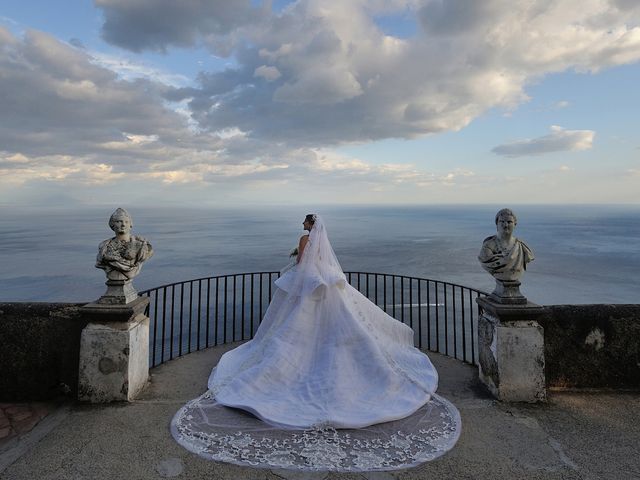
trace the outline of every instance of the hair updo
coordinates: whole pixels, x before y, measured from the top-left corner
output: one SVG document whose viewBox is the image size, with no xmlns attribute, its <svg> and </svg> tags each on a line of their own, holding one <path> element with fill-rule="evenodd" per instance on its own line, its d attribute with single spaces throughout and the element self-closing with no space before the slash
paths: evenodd
<svg viewBox="0 0 640 480">
<path fill-rule="evenodd" d="M 308 222 L 313 225 L 315 223 L 316 219 L 316 214 L 307 214 L 305 217 L 305 222 Z"/>
</svg>

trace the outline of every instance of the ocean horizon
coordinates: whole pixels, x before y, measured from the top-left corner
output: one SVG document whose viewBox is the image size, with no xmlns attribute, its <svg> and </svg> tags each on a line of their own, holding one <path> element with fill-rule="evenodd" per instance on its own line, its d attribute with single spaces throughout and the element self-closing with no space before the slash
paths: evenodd
<svg viewBox="0 0 640 480">
<path fill-rule="evenodd" d="M 302 221 L 306 213 L 319 212 L 325 220 L 333 246 L 344 270 L 400 274 L 450 282 L 490 292 L 495 282 L 480 266 L 477 256 L 484 238 L 495 233 L 494 217 L 499 205 L 388 206 L 365 205 L 308 207 L 294 206 L 272 206 L 219 208 L 139 207 L 123 205 L 133 217 L 133 233 L 148 238 L 156 252 L 133 282 L 139 291 L 177 281 L 223 274 L 279 270 L 289 261 L 288 255 L 302 233 Z M 542 304 L 640 303 L 640 205 L 519 205 L 511 207 L 519 218 L 515 234 L 533 249 L 535 258 L 522 279 L 522 292 L 532 302 Z M 94 268 L 98 243 L 113 236 L 107 221 L 117 206 L 63 208 L 5 207 L 0 209 L 0 255 L 3 267 L 0 271 L 0 302 L 88 302 L 97 299 L 105 291 L 103 271 Z"/>
</svg>

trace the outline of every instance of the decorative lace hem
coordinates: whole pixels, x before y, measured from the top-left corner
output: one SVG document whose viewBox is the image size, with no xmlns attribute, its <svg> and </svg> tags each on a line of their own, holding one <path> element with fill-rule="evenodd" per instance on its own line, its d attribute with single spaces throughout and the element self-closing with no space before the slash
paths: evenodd
<svg viewBox="0 0 640 480">
<path fill-rule="evenodd" d="M 338 429 L 325 425 L 318 425 L 305 430 L 284 430 L 273 427 L 244 412 L 217 404 L 210 390 L 203 395 L 189 402 L 177 412 L 171 423 L 171 430 L 176 441 L 190 451 L 209 460 L 225 462 L 249 467 L 287 469 L 307 471 L 326 471 L 347 472 L 392 470 L 408 468 L 441 456 L 453 447 L 459 438 L 461 427 L 460 415 L 456 408 L 444 398 L 434 394 L 431 400 L 412 415 L 404 419 L 371 426 L 361 429 Z"/>
</svg>

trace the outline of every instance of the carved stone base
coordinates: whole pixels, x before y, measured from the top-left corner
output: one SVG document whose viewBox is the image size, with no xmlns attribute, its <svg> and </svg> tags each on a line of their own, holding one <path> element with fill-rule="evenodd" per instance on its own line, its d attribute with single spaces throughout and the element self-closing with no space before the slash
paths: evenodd
<svg viewBox="0 0 640 480">
<path fill-rule="evenodd" d="M 116 280 L 110 279 L 106 281 L 107 289 L 104 295 L 97 300 L 96 303 L 114 305 L 124 305 L 134 301 L 138 298 L 138 294 L 134 287 L 133 288 L 132 280 Z"/>
<path fill-rule="evenodd" d="M 142 314 L 138 314 L 129 321 L 122 323 L 89 323 L 81 333 L 78 396 L 79 400 L 94 403 L 102 403 L 133 400 L 145 386 L 148 380 L 149 360 L 149 318 Z"/>
<path fill-rule="evenodd" d="M 490 297 L 494 301 L 501 304 L 517 304 L 522 305 L 527 304 L 527 299 L 521 293 L 519 288 L 521 284 L 518 280 L 512 281 L 502 280 L 496 279 L 496 286 Z"/>
<path fill-rule="evenodd" d="M 535 320 L 543 313 L 543 307 L 529 303 L 525 305 L 503 305 L 495 303 L 492 298 L 479 298 L 477 301 L 481 308 L 481 313 L 478 324 L 479 377 L 497 399 L 512 402 L 537 402 L 546 400 L 544 346 L 544 330 Z"/>
</svg>

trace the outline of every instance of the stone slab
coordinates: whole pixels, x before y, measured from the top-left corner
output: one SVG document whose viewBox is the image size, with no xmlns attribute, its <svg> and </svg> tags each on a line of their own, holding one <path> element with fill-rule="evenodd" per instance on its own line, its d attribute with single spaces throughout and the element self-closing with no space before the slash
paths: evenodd
<svg viewBox="0 0 640 480">
<path fill-rule="evenodd" d="M 514 402 L 537 402 L 546 400 L 544 341 L 544 329 L 536 320 L 544 312 L 544 308 L 534 304 L 519 305 L 510 305 L 496 304 L 489 299 L 479 298 L 478 303 L 481 309 L 478 325 L 479 377 L 496 398 L 503 401 Z"/>
<path fill-rule="evenodd" d="M 126 324 L 89 323 L 83 331 L 81 336 L 79 374 L 78 400 L 94 403 L 105 403 L 115 401 L 129 401 L 134 399 L 147 384 L 149 365 L 148 353 L 149 337 L 149 318 L 140 314 Z"/>
<path fill-rule="evenodd" d="M 133 301 L 123 305 L 118 305 L 96 302 L 87 304 L 81 307 L 80 311 L 86 321 L 93 323 L 116 322 L 124 323 L 129 321 L 138 315 L 144 312 L 149 303 L 149 297 L 138 297 Z"/>
</svg>

